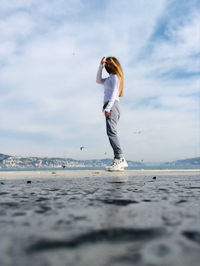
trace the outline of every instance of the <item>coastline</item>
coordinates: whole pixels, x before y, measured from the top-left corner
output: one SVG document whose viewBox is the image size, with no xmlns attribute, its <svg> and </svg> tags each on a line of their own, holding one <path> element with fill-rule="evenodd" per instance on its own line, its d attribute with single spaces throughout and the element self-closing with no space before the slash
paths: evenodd
<svg viewBox="0 0 200 266">
<path fill-rule="evenodd" d="M 78 178 L 93 177 L 97 177 L 97 176 L 101 178 L 108 177 L 113 177 L 117 176 L 128 177 L 142 175 L 169 175 L 173 174 L 180 175 L 184 174 L 185 175 L 200 175 L 200 169 L 182 169 L 150 170 L 143 169 L 139 170 L 126 170 L 122 172 L 108 172 L 104 170 L 78 170 L 80 169 L 74 170 L 41 170 L 37 169 L 39 170 L 21 171 L 0 171 L 0 180 L 16 179 L 39 178 Z"/>
</svg>

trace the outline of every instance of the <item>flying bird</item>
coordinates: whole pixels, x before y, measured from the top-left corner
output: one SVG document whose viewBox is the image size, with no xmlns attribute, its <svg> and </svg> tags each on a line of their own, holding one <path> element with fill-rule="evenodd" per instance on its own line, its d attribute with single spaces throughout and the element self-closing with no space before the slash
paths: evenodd
<svg viewBox="0 0 200 266">
<path fill-rule="evenodd" d="M 136 134 L 141 134 L 143 132 L 141 131 L 136 131 L 132 133 Z"/>
<path fill-rule="evenodd" d="M 86 147 L 82 146 L 80 148 L 81 152 L 83 149 L 86 149 Z"/>
</svg>

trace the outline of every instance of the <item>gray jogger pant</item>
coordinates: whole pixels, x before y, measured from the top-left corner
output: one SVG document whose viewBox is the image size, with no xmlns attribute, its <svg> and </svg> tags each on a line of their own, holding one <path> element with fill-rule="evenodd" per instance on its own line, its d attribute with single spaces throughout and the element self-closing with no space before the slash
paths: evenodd
<svg viewBox="0 0 200 266">
<path fill-rule="evenodd" d="M 111 145 L 114 153 L 114 158 L 115 158 L 119 159 L 123 157 L 123 153 L 121 148 L 120 145 L 117 134 L 117 124 L 120 117 L 119 102 L 117 101 L 115 101 L 110 111 L 110 113 L 109 117 L 106 117 L 106 131 Z"/>
</svg>

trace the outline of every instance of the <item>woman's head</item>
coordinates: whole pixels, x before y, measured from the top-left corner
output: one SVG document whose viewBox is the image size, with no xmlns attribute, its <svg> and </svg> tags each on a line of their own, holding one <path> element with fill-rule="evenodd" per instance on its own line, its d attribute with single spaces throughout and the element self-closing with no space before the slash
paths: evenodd
<svg viewBox="0 0 200 266">
<path fill-rule="evenodd" d="M 121 66 L 117 58 L 113 57 L 107 57 L 106 59 L 105 68 L 109 74 L 116 74 L 118 77 L 120 82 L 119 91 L 119 97 L 122 97 L 123 93 L 123 79 L 124 81 L 123 75 L 123 71 Z"/>
</svg>

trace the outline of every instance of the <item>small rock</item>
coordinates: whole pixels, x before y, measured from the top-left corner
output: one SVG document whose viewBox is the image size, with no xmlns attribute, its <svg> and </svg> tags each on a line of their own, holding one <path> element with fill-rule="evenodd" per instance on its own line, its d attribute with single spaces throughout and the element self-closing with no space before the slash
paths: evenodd
<svg viewBox="0 0 200 266">
<path fill-rule="evenodd" d="M 99 174 L 101 172 L 98 171 L 94 171 L 93 174 Z"/>
<path fill-rule="evenodd" d="M 4 182 L 1 182 L 1 185 L 4 185 Z"/>
<path fill-rule="evenodd" d="M 28 184 L 29 184 L 33 181 L 28 180 L 27 183 Z"/>
<path fill-rule="evenodd" d="M 156 176 L 154 176 L 153 179 L 156 179 Z"/>
<path fill-rule="evenodd" d="M 56 172 L 52 172 L 52 174 L 56 174 Z"/>
</svg>

